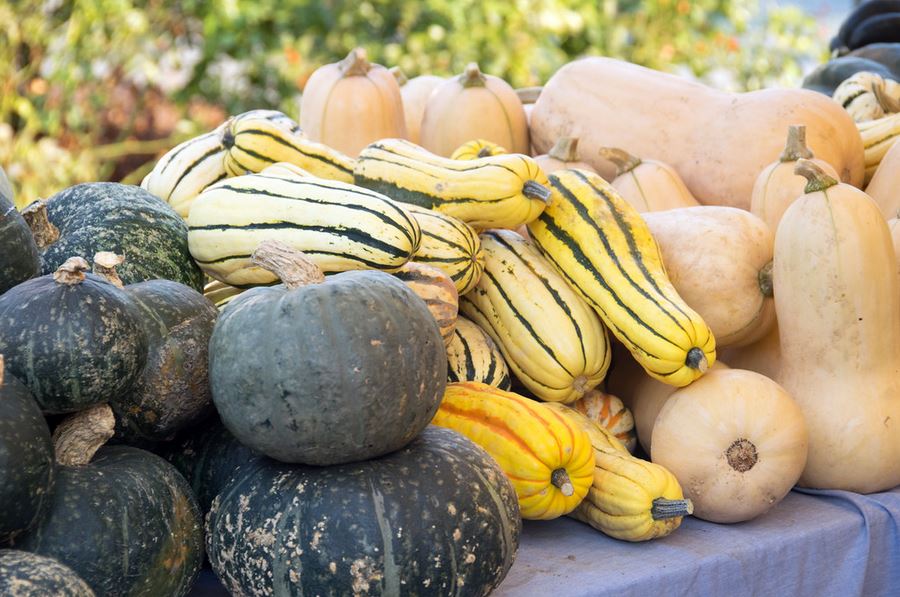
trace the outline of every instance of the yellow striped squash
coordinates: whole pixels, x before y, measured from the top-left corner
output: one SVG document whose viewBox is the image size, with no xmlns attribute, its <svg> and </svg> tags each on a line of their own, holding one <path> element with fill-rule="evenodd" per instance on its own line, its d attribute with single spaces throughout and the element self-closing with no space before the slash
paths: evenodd
<svg viewBox="0 0 900 597">
<path fill-rule="evenodd" d="M 401 280 L 425 302 L 430 312 L 438 324 L 445 346 L 451 341 L 458 317 L 458 293 L 450 277 L 438 268 L 414 262 L 409 262 L 393 274 Z"/>
<path fill-rule="evenodd" d="M 456 325 L 447 348 L 448 364 L 448 382 L 472 381 L 484 383 L 507 391 L 511 389 L 511 381 L 506 363 L 502 354 L 488 334 L 476 324 L 462 315 L 458 315 Z"/>
<path fill-rule="evenodd" d="M 296 165 L 286 162 L 278 162 L 267 167 L 260 171 L 260 174 L 291 179 L 298 177 L 310 177 L 312 174 Z"/>
<path fill-rule="evenodd" d="M 568 403 L 576 400 L 603 380 L 609 365 L 611 355 L 607 332 L 597 315 L 529 241 L 511 230 L 490 230 L 480 235 L 485 256 L 485 270 L 476 288 L 463 297 L 460 305 L 462 312 L 486 331 L 498 345 L 514 374 L 534 395 L 543 400 Z"/>
<path fill-rule="evenodd" d="M 244 289 L 233 287 L 223 283 L 217 280 L 213 280 L 204 286 L 203 293 L 205 297 L 215 304 L 219 310 L 223 309 L 232 299 L 244 291 Z"/>
<path fill-rule="evenodd" d="M 635 431 L 635 422 L 632 413 L 617 396 L 595 389 L 586 393 L 583 397 L 569 405 L 571 407 L 607 430 L 618 440 L 622 443 L 629 453 L 634 453 L 637 443 L 637 437 Z"/>
<path fill-rule="evenodd" d="M 637 211 L 618 195 L 611 185 L 596 174 L 580 170 L 559 170 L 549 176 L 553 197 L 551 205 L 527 228 L 534 242 L 569 282 L 594 307 L 608 327 L 652 377 L 670 385 L 682 387 L 701 376 L 716 359 L 715 340 L 707 324 L 680 297 L 667 277 L 657 245 L 646 224 Z"/>
<path fill-rule="evenodd" d="M 515 228 L 536 218 L 543 210 L 550 197 L 546 177 L 533 159 L 522 154 L 507 154 L 470 160 L 456 160 L 440 157 L 410 142 L 398 139 L 386 139 L 371 144 L 363 150 L 357 158 L 354 174 L 356 184 L 385 194 L 396 200 L 435 210 L 458 218 L 475 227 Z"/>
<path fill-rule="evenodd" d="M 168 203 L 180 216 L 187 217 L 192 201 L 207 187 L 227 177 L 224 161 L 227 152 L 219 132 L 213 131 L 181 143 L 164 155 L 156 164 L 153 169 L 141 182 L 141 187 Z"/>
<path fill-rule="evenodd" d="M 572 425 L 588 434 L 593 448 L 595 465 L 592 485 L 586 497 L 569 515 L 616 539 L 638 542 L 667 536 L 679 527 L 684 517 L 694 512 L 690 499 L 685 499 L 681 487 L 674 475 L 662 466 L 631 456 L 622 444 L 603 427 L 571 408 L 560 404 L 545 405 L 564 418 Z"/>
<path fill-rule="evenodd" d="M 250 255 L 262 240 L 279 240 L 303 252 L 327 273 L 361 269 L 376 269 L 392 272 L 403 266 L 417 250 L 422 235 L 415 219 L 399 204 L 380 194 L 345 183 L 312 177 L 288 177 L 251 174 L 224 180 L 206 190 L 195 200 L 188 218 L 188 243 L 191 254 L 207 275 L 232 286 L 243 287 L 275 283 L 275 274 L 250 264 Z"/>
<path fill-rule="evenodd" d="M 500 155 L 508 153 L 505 148 L 495 143 L 485 139 L 477 139 L 465 143 L 461 145 L 451 154 L 450 158 L 456 160 L 469 160 L 492 156 Z"/>
<path fill-rule="evenodd" d="M 422 232 L 422 239 L 419 249 L 414 257 L 414 261 L 437 267 L 449 275 L 453 281 L 460 295 L 467 293 L 477 284 L 483 272 L 484 260 L 480 239 L 474 229 L 457 218 L 411 204 L 404 204 L 404 208 L 415 218 Z"/>
<path fill-rule="evenodd" d="M 526 519 L 552 519 L 569 513 L 583 500 L 593 480 L 594 462 L 589 436 L 544 404 L 478 382 L 448 383 L 441 405 L 431 423 L 452 429 L 464 435 L 487 451 L 499 465 L 516 489 L 522 517 Z"/>
<path fill-rule="evenodd" d="M 864 122 L 857 124 L 863 142 L 866 171 L 865 181 L 867 185 L 882 159 L 888 151 L 900 138 L 900 113 L 893 113 L 878 119 Z"/>
<path fill-rule="evenodd" d="M 283 119 L 267 116 L 260 117 L 257 110 L 234 118 L 226 124 L 223 133 L 223 142 L 228 151 L 225 158 L 225 167 L 231 176 L 258 172 L 270 165 L 279 162 L 291 163 L 318 177 L 346 182 L 353 182 L 353 159 L 327 146 L 309 139 L 302 135 L 299 128 L 288 130 Z"/>
</svg>

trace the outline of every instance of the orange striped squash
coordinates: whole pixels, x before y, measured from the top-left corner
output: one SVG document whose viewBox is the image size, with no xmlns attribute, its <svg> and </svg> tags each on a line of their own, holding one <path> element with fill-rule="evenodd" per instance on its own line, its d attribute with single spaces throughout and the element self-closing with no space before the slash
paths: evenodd
<svg viewBox="0 0 900 597">
<path fill-rule="evenodd" d="M 442 403 L 432 423 L 461 433 L 486 450 L 498 463 L 516 489 L 522 517 L 526 519 L 550 519 L 560 517 L 574 510 L 586 495 L 593 482 L 594 460 L 591 442 L 588 434 L 545 405 L 479 382 L 461 382 L 448 384 Z"/>
<path fill-rule="evenodd" d="M 594 389 L 586 393 L 583 397 L 568 405 L 603 427 L 612 434 L 633 454 L 635 450 L 637 442 L 634 419 L 631 412 L 617 396 Z"/>
</svg>

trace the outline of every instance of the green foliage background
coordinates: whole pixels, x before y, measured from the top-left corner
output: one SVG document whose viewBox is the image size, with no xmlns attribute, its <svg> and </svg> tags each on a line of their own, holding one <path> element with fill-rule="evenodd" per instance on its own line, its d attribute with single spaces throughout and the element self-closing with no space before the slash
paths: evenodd
<svg viewBox="0 0 900 597">
<path fill-rule="evenodd" d="M 179 2 L 115 0 L 47 0 L 39 2 L 0 1 L 0 161 L 16 184 L 20 206 L 85 179 L 139 181 L 159 154 L 187 136 L 212 127 L 229 114 L 260 107 L 274 107 L 296 116 L 298 97 L 307 78 L 317 66 L 343 57 L 353 46 L 365 46 L 374 62 L 400 67 L 409 77 L 426 73 L 445 75 L 460 72 L 467 62 L 478 61 L 484 71 L 504 77 L 516 87 L 540 85 L 560 66 L 581 55 L 607 55 L 700 78 L 718 86 L 744 91 L 774 85 L 797 86 L 804 66 L 826 57 L 825 41 L 817 38 L 814 20 L 795 8 L 778 8 L 753 0 L 193 0 Z"/>
</svg>

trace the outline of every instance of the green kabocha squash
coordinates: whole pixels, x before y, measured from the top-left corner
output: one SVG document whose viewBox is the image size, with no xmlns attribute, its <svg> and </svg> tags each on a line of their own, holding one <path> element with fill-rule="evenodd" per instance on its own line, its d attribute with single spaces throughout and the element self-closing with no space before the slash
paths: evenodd
<svg viewBox="0 0 900 597">
<path fill-rule="evenodd" d="M 43 273 L 51 273 L 72 255 L 92 256 L 102 251 L 123 255 L 127 260 L 118 273 L 126 285 L 153 279 L 169 279 L 202 291 L 203 283 L 202 273 L 188 252 L 186 222 L 162 200 L 140 187 L 115 183 L 85 183 L 68 188 L 50 197 L 46 202 L 38 201 L 28 206 L 23 213 L 28 218 L 39 247 L 42 251 Z"/>
<path fill-rule="evenodd" d="M 226 427 L 243 443 L 281 461 L 325 465 L 371 458 L 404 447 L 427 425 L 438 408 L 446 382 L 446 353 L 437 323 L 422 300 L 398 278 L 378 271 L 345 272 L 325 279 L 318 267 L 285 244 L 270 241 L 262 244 L 254 253 L 253 262 L 276 273 L 285 285 L 253 288 L 234 298 L 218 318 L 210 344 L 210 380 L 214 403 Z"/>
<path fill-rule="evenodd" d="M 0 167 L 0 295 L 12 287 L 33 277 L 37 276 L 40 272 L 40 262 L 39 253 L 30 229 L 22 216 L 15 207 L 11 188 L 4 172 Z"/>
<path fill-rule="evenodd" d="M 98 447 L 113 434 L 115 419 L 109 406 L 102 405 L 81 412 L 64 421 L 54 431 L 56 455 L 59 465 L 57 483 L 48 508 L 35 527 L 14 542 L 14 547 L 57 559 L 82 577 L 98 596 L 164 596 L 181 597 L 188 593 L 199 570 L 203 554 L 201 516 L 189 485 L 173 466 L 157 455 L 129 446 Z"/>
<path fill-rule="evenodd" d="M 29 280 L 0 295 L 0 354 L 4 354 L 7 371 L 28 386 L 44 413 L 66 413 L 118 398 L 128 390 L 140 374 L 147 357 L 148 345 L 140 314 L 128 295 L 102 277 L 87 272 L 87 262 L 80 257 L 73 257 L 60 266 L 54 273 Z"/>
<path fill-rule="evenodd" d="M 521 523 L 515 491 L 501 469 L 485 451 L 452 430 L 430 426 L 405 448 L 374 460 L 329 467 L 308 467 L 261 460 L 246 475 L 235 477 L 217 497 L 207 520 L 207 551 L 214 570 L 233 595 L 367 595 L 476 596 L 489 594 L 505 577 L 517 552 Z"/>
<path fill-rule="evenodd" d="M 0 546 L 18 533 L 30 527 L 36 520 L 48 498 L 54 479 L 54 461 L 49 429 L 29 390 L 11 375 L 5 374 L 3 358 L 0 354 Z"/>
<path fill-rule="evenodd" d="M 0 594 L 9 597 L 94 597 L 94 593 L 81 577 L 69 568 L 52 558 L 18 550 L 0 549 Z"/>
<path fill-rule="evenodd" d="M 94 255 L 94 271 L 125 291 L 139 311 L 148 345 L 148 355 L 141 373 L 130 390 L 110 403 L 117 417 L 117 437 L 127 440 L 163 441 L 172 439 L 177 431 L 200 419 L 212 409 L 208 380 L 208 344 L 218 312 L 214 305 L 200 293 L 182 284 L 167 280 L 154 280 L 123 286 L 115 270 L 124 262 L 122 257 L 106 252 Z"/>
</svg>

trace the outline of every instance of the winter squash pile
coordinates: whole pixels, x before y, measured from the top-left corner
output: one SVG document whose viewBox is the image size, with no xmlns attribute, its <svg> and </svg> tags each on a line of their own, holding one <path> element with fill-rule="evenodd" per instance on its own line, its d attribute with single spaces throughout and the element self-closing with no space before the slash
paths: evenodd
<svg viewBox="0 0 900 597">
<path fill-rule="evenodd" d="M 222 584 L 234 594 L 396 594 L 486 595 L 501 583 L 515 560 L 523 519 L 574 518 L 615 539 L 638 542 L 670 536 L 690 514 L 719 524 L 749 520 L 774 507 L 795 486 L 874 492 L 900 485 L 900 224 L 900 126 L 891 119 L 886 81 L 860 76 L 850 83 L 873 97 L 845 104 L 804 90 L 772 90 L 733 95 L 615 60 L 588 58 L 562 67 L 543 88 L 519 93 L 473 64 L 455 78 L 412 78 L 371 63 L 360 49 L 312 74 L 302 99 L 300 123 L 272 109 L 246 112 L 164 154 L 139 187 L 108 183 L 80 184 L 16 212 L 4 174 L 0 191 L 0 576 L 60 595 L 186 595 L 206 556 Z M 699 139 L 695 112 L 707 118 Z"/>
</svg>

